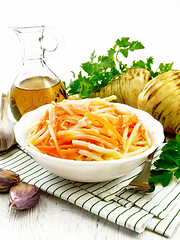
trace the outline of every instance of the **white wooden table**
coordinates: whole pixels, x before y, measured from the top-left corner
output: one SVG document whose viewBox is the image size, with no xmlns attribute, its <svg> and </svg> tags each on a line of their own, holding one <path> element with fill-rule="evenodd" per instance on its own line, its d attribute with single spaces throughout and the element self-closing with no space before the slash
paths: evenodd
<svg viewBox="0 0 180 240">
<path fill-rule="evenodd" d="M 8 194 L 0 194 L 0 239 L 13 240 L 77 240 L 117 240 L 121 239 L 126 240 L 151 240 L 149 239 L 161 240 L 166 238 L 155 233 L 145 230 L 142 234 L 138 234 L 101 218 L 87 211 L 58 198 L 45 193 L 41 191 L 40 201 L 34 208 L 23 211 L 13 211 L 9 212 L 8 203 Z M 170 239 L 175 240 L 179 239 L 180 231 L 180 224 Z"/>
</svg>

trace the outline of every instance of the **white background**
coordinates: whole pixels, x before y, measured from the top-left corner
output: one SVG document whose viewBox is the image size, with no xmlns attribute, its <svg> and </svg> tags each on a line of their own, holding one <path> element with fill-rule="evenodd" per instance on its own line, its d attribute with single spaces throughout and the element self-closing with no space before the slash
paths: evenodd
<svg viewBox="0 0 180 240">
<path fill-rule="evenodd" d="M 88 61 L 91 53 L 96 50 L 97 55 L 106 54 L 108 49 L 112 47 L 117 39 L 123 37 L 130 37 L 130 40 L 139 40 L 144 44 L 145 49 L 130 54 L 129 60 L 130 64 L 133 60 L 146 60 L 147 57 L 152 56 L 155 58 L 154 69 L 158 66 L 160 62 L 167 63 L 174 62 L 174 69 L 180 69 L 180 0 L 88 0 L 5 0 L 1 0 L 0 5 L 0 92 L 4 92 L 8 91 L 16 76 L 19 72 L 22 65 L 20 45 L 17 36 L 9 28 L 9 26 L 32 26 L 43 25 L 55 28 L 62 33 L 65 39 L 65 44 L 64 51 L 59 55 L 51 59 L 48 63 L 51 69 L 64 81 L 69 82 L 72 76 L 71 71 L 79 72 L 81 63 Z M 61 217 L 64 211 L 66 211 L 66 216 L 63 227 L 65 235 L 71 220 L 78 220 L 76 225 L 79 231 L 75 234 L 74 239 L 79 235 L 81 240 L 94 226 L 93 236 L 102 236 L 106 237 L 112 235 L 112 239 L 119 239 L 119 236 L 124 236 L 124 239 L 149 239 L 154 236 L 148 232 L 139 237 L 134 233 L 115 226 L 95 218 L 91 218 L 72 206 L 60 201 L 60 205 L 49 197 L 42 200 L 45 203 L 40 206 L 40 211 L 37 216 L 30 212 L 26 219 L 23 216 L 23 225 L 19 222 L 17 218 L 10 219 L 16 222 L 12 225 L 16 231 L 13 234 L 21 234 L 20 238 L 28 232 L 31 236 L 41 235 L 41 227 L 45 229 L 45 233 L 55 234 L 60 229 L 56 221 L 46 228 L 48 223 L 43 225 L 49 214 L 55 219 Z M 33 219 L 40 218 L 39 214 L 44 207 L 46 209 L 42 217 L 42 225 L 33 231 Z M 88 228 L 83 231 L 83 227 L 86 223 L 89 224 Z M 8 226 L 9 218 L 4 220 L 4 224 Z M 154 235 L 157 240 L 162 236 Z M 56 206 L 57 214 L 53 215 Z M 4 199 L 2 198 L 3 203 L 6 203 Z M 8 236 L 13 235 L 9 232 Z"/>
<path fill-rule="evenodd" d="M 81 63 L 88 61 L 91 53 L 95 50 L 97 55 L 106 54 L 108 49 L 112 47 L 117 39 L 123 37 L 130 37 L 130 40 L 138 40 L 142 42 L 146 49 L 130 53 L 128 60 L 122 60 L 130 63 L 134 60 L 146 60 L 147 57 L 153 56 L 155 60 L 154 65 L 155 70 L 160 62 L 167 63 L 174 62 L 173 68 L 180 69 L 180 0 L 153 0 L 149 1 L 143 0 L 93 0 L 89 1 L 83 0 L 24 0 L 8 0 L 1 1 L 0 8 L 1 9 L 0 16 L 1 19 L 0 24 L 1 33 L 0 42 L 0 77 L 1 91 L 7 91 L 20 70 L 22 63 L 20 45 L 19 41 L 15 33 L 10 30 L 8 26 L 32 26 L 43 25 L 55 28 L 62 33 L 65 39 L 65 45 L 63 51 L 47 62 L 52 70 L 64 81 L 68 84 L 72 76 L 71 71 L 73 71 L 77 74 L 80 70 Z"/>
</svg>

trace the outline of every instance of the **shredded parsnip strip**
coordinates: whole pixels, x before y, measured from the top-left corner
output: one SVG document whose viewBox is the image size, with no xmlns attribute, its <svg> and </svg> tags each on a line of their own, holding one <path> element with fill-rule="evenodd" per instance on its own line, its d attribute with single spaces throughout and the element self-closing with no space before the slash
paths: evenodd
<svg viewBox="0 0 180 240">
<path fill-rule="evenodd" d="M 130 152 L 125 154 L 124 157 L 131 157 L 141 153 L 147 150 L 148 150 L 149 147 L 147 146 L 143 147 L 142 147 L 136 150 L 137 151 Z"/>
<path fill-rule="evenodd" d="M 69 108 L 65 105 L 61 105 L 61 107 L 65 110 L 66 110 L 69 115 L 73 115 L 73 111 L 69 110 L 71 109 Z"/>
<path fill-rule="evenodd" d="M 89 135 L 87 134 L 82 134 L 80 133 L 76 135 L 75 138 L 76 139 L 87 139 L 96 141 L 105 145 L 111 148 L 115 148 L 113 147 L 115 146 L 101 138 L 99 138 L 96 136 Z"/>
<path fill-rule="evenodd" d="M 46 139 L 46 138 L 49 134 L 49 129 L 47 129 L 41 136 L 40 135 L 38 139 L 36 139 L 36 142 L 35 140 L 34 145 L 36 145 L 40 143 L 41 142 Z"/>
<path fill-rule="evenodd" d="M 41 122 L 41 119 L 39 119 L 37 120 L 26 129 L 31 129 L 38 126 Z"/>
<path fill-rule="evenodd" d="M 125 153 L 127 153 L 132 143 L 136 136 L 138 130 L 141 124 L 139 121 L 135 126 L 128 140 L 127 141 L 125 151 Z"/>
<path fill-rule="evenodd" d="M 79 154 L 85 155 L 86 156 L 90 158 L 91 159 L 93 159 L 97 161 L 103 161 L 104 159 L 99 156 L 98 156 L 95 154 L 86 150 L 79 150 Z"/>
<path fill-rule="evenodd" d="M 103 147 L 98 146 L 94 144 L 89 144 L 88 147 L 90 149 L 103 154 L 109 154 L 116 158 L 121 158 L 122 156 L 122 154 L 115 150 L 109 149 L 107 149 Z"/>
<path fill-rule="evenodd" d="M 44 134 L 45 130 L 46 132 L 47 126 L 44 126 L 40 131 L 35 134 L 31 135 L 33 136 L 28 136 L 28 142 L 33 143 L 31 144 L 36 144 L 36 142 L 41 135 Z"/>
<path fill-rule="evenodd" d="M 85 141 L 78 140 L 74 140 L 71 142 L 75 145 L 84 146 L 90 149 L 91 150 L 93 150 L 98 153 L 107 154 L 113 155 L 113 157 L 120 158 L 122 157 L 122 154 L 117 151 L 117 148 L 112 150 L 113 149 L 107 149 L 103 147 L 98 146 L 94 144 L 88 143 Z"/>
</svg>

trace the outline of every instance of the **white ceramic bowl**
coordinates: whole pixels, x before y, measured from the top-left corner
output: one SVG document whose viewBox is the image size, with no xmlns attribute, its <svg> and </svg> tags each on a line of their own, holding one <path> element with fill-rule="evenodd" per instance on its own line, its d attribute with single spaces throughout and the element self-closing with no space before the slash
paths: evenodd
<svg viewBox="0 0 180 240">
<path fill-rule="evenodd" d="M 27 128 L 37 119 L 41 117 L 45 112 L 49 105 L 45 105 L 22 116 L 20 120 L 16 124 L 14 129 L 15 133 L 16 141 L 40 164 L 48 170 L 53 173 L 59 176 L 70 180 L 86 182 L 92 182 L 107 181 L 121 176 L 131 171 L 137 167 L 145 160 L 147 156 L 151 153 L 159 146 L 163 143 L 164 139 L 164 135 L 163 126 L 149 114 L 141 110 L 130 107 L 126 105 L 117 103 L 118 108 L 130 110 L 130 111 L 135 113 L 138 117 L 148 129 L 153 142 L 152 147 L 143 153 L 139 154 L 135 156 L 123 159 L 106 161 L 98 162 L 89 162 L 69 160 L 52 157 L 36 151 L 26 145 L 25 141 L 27 132 Z"/>
</svg>

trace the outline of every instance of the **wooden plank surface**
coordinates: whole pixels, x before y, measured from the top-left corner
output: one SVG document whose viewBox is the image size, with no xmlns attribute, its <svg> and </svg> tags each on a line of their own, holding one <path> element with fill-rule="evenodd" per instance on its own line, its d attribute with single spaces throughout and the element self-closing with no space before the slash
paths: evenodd
<svg viewBox="0 0 180 240">
<path fill-rule="evenodd" d="M 40 201 L 34 208 L 23 211 L 13 211 L 9 212 L 8 203 L 8 194 L 0 194 L 0 215 L 1 213 L 0 222 L 0 239 L 13 240 L 51 240 L 89 240 L 103 240 L 110 239 L 117 240 L 121 239 L 126 240 L 151 240 L 149 239 L 161 240 L 166 238 L 155 233 L 145 230 L 142 234 L 138 234 L 108 221 L 97 216 L 63 200 L 45 193 L 41 191 Z M 170 239 L 173 240 L 177 240 L 180 233 L 180 225 Z"/>
</svg>

